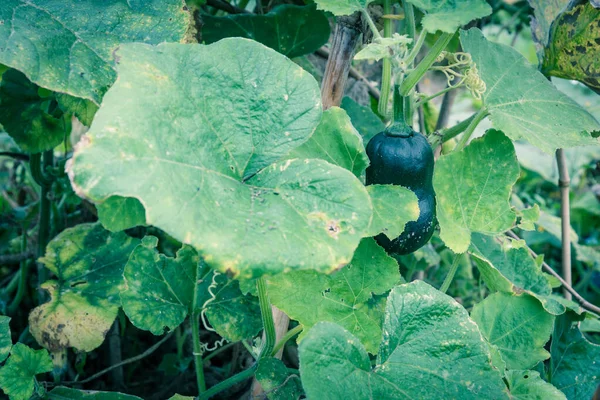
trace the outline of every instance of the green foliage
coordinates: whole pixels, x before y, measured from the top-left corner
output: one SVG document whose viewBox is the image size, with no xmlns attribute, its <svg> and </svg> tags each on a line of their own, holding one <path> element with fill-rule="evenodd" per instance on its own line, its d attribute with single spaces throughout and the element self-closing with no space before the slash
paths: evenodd
<svg viewBox="0 0 600 400">
<path fill-rule="evenodd" d="M 396 185 L 370 185 L 366 188 L 370 196 L 373 207 L 373 217 L 368 234 L 370 236 L 375 236 L 381 233 L 385 234 L 389 239 L 393 239 L 399 236 L 404 230 L 405 226 L 408 222 L 417 220 L 419 216 L 419 208 L 417 196 L 410 190 L 404 187 Z"/>
<path fill-rule="evenodd" d="M 511 188 L 519 177 L 519 168 L 511 141 L 501 131 L 489 130 L 483 138 L 474 140 L 470 145 L 460 152 L 454 152 L 439 159 L 435 168 L 433 182 L 437 200 L 437 215 L 441 230 L 440 236 L 447 246 L 457 253 L 462 253 L 468 249 L 472 232 L 495 234 L 503 232 L 514 225 L 516 217 L 508 202 Z"/>
<path fill-rule="evenodd" d="M 368 108 L 360 105 L 350 98 L 345 96 L 342 100 L 341 107 L 348 113 L 353 125 L 363 138 L 363 143 L 368 143 L 370 139 L 378 133 L 384 130 L 385 126 L 376 114 Z"/>
<path fill-rule="evenodd" d="M 549 339 L 553 329 L 554 317 L 545 310 L 537 299 L 527 295 L 517 296 L 504 293 L 494 293 L 481 302 L 475 305 L 471 315 L 487 341 L 498 349 L 502 358 L 506 363 L 506 368 L 520 370 L 534 367 L 539 362 L 547 359 L 550 355 L 543 347 Z"/>
<path fill-rule="evenodd" d="M 214 17 L 206 14 L 202 18 L 203 22 L 201 34 L 202 42 L 210 44 L 226 37 L 242 37 L 255 40 L 291 58 L 297 57 L 314 52 L 328 41 L 330 34 L 330 28 L 328 20 L 322 11 L 318 11 L 314 5 L 300 6 L 285 4 L 276 7 L 268 13 L 263 15 L 247 14 L 230 15 L 225 17 Z"/>
<path fill-rule="evenodd" d="M 443 0 L 409 0 L 409 2 L 423 11 L 425 15 L 422 21 L 423 28 L 432 33 L 438 31 L 449 33 L 453 33 L 461 26 L 466 24 L 475 19 L 481 18 L 491 14 L 492 9 L 486 1 L 482 0 L 449 1 Z"/>
<path fill-rule="evenodd" d="M 376 354 L 381 338 L 381 330 L 382 314 L 381 305 L 385 303 L 385 296 L 380 296 L 392 288 L 400 279 L 397 263 L 370 237 L 361 242 L 350 264 L 331 276 L 312 271 L 301 271 L 278 275 L 268 279 L 268 291 L 272 303 L 294 319 L 298 320 L 304 327 L 302 338 L 308 329 L 320 321 L 336 322 L 359 338 L 369 352 Z"/>
<path fill-rule="evenodd" d="M 6 363 L 0 370 L 0 387 L 8 396 L 10 400 L 28 400 L 34 392 L 36 375 L 51 371 L 52 369 L 52 361 L 46 349 L 34 350 L 23 344 L 17 343 L 12 348 L 9 359 Z"/>
<path fill-rule="evenodd" d="M 265 358 L 260 361 L 255 376 L 262 388 L 266 392 L 268 400 L 295 400 L 299 399 L 303 392 L 298 375 L 292 375 L 287 369 L 284 363 L 278 359 L 274 358 Z"/>
<path fill-rule="evenodd" d="M 116 196 L 111 196 L 103 202 L 97 205 L 98 214 L 98 218 L 104 228 L 112 232 L 117 232 L 137 226 L 141 225 L 145 225 L 146 220 L 144 207 L 136 198 Z"/>
<path fill-rule="evenodd" d="M 9 323 L 11 319 L 6 316 L 0 316 L 0 363 L 4 361 L 9 356 L 12 345 L 12 342 L 10 330 Z"/>
<path fill-rule="evenodd" d="M 75 400 L 141 400 L 140 397 L 114 392 L 90 391 L 77 390 L 65 387 L 57 387 L 48 392 L 47 397 L 50 400 L 62 400 L 66 399 Z"/>
<path fill-rule="evenodd" d="M 61 143 L 70 130 L 70 117 L 59 110 L 53 95 L 45 95 L 41 96 L 39 87 L 28 80 L 25 75 L 13 68 L 3 74 L 0 84 L 0 123 L 20 147 L 25 151 L 33 153 L 49 150 Z"/>
<path fill-rule="evenodd" d="M 486 83 L 486 90 L 482 100 L 489 111 L 493 126 L 502 131 L 513 140 L 524 139 L 545 152 L 552 153 L 558 148 L 563 148 L 588 145 L 599 145 L 598 140 L 593 137 L 600 128 L 599 123 L 575 102 L 560 92 L 517 51 L 509 47 L 488 41 L 478 29 L 474 28 L 467 31 L 461 31 L 461 43 L 465 50 L 470 53 L 476 65 L 480 78 Z M 524 86 L 527 90 L 523 91 Z"/>
<path fill-rule="evenodd" d="M 510 391 L 511 399 L 520 400 L 567 400 L 566 396 L 555 387 L 542 379 L 539 372 L 528 370 L 512 370 L 506 372 L 505 378 Z"/>
<path fill-rule="evenodd" d="M 395 287 L 391 292 L 386 307 L 382 341 L 377 360 L 377 365 L 372 369 L 368 355 L 358 338 L 338 325 L 327 322 L 321 322 L 311 329 L 300 345 L 300 371 L 308 398 L 349 399 L 380 398 L 392 399 L 427 398 L 432 393 L 443 393 L 448 397 L 470 399 L 508 399 L 500 373 L 491 366 L 489 351 L 477 327 L 464 309 L 451 298 L 420 281 Z"/>
</svg>

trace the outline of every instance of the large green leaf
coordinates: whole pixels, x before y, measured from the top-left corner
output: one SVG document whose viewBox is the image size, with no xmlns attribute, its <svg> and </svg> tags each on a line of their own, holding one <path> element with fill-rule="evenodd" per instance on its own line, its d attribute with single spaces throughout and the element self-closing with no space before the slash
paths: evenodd
<svg viewBox="0 0 600 400">
<path fill-rule="evenodd" d="M 100 345 L 117 315 L 118 310 L 121 304 L 119 294 L 124 285 L 123 270 L 131 253 L 140 241 L 121 233 L 113 234 L 103 229 L 100 224 L 82 224 L 66 229 L 48 244 L 45 256 L 39 260 L 58 278 L 42 285 L 50 294 L 51 300 L 33 310 L 29 316 L 30 332 L 40 344 L 54 353 L 68 347 L 73 347 L 80 351 L 91 351 Z"/>
<path fill-rule="evenodd" d="M 353 126 L 347 114 L 343 109 L 336 107 L 332 107 L 323 113 L 322 119 L 312 136 L 303 144 L 291 151 L 287 158 L 297 158 L 306 159 L 315 158 L 322 159 L 350 171 L 359 178 L 369 164 L 362 138 Z"/>
<path fill-rule="evenodd" d="M 8 356 L 10 352 L 12 345 L 12 341 L 9 323 L 12 318 L 5 316 L 0 316 L 0 363 L 2 363 Z"/>
<path fill-rule="evenodd" d="M 136 396 L 116 392 L 94 391 L 77 390 L 65 387 L 59 386 L 47 393 L 47 399 L 52 400 L 129 400 L 141 400 L 141 398 Z"/>
<path fill-rule="evenodd" d="M 461 26 L 466 24 L 475 19 L 481 18 L 491 14 L 493 10 L 485 0 L 459 0 L 455 1 L 441 0 L 407 0 L 411 3 L 422 10 L 426 14 L 422 20 L 423 28 L 430 32 L 443 31 L 441 32 L 453 33 Z"/>
<path fill-rule="evenodd" d="M 264 273 L 295 269 L 316 269 L 328 272 L 348 263 L 371 218 L 371 205 L 365 188 L 350 172 L 321 160 L 287 160 L 273 163 L 309 139 L 321 117 L 320 93 L 315 79 L 285 57 L 258 43 L 246 39 L 228 38 L 208 46 L 198 45 L 164 44 L 155 47 L 139 44 L 123 45 L 120 52 L 119 79 L 107 94 L 90 130 L 78 145 L 69 168 L 72 182 L 78 194 L 99 202 L 113 195 L 138 198 L 146 210 L 146 222 L 162 229 L 180 241 L 194 246 L 212 267 L 243 277 L 259 276 Z"/>
<path fill-rule="evenodd" d="M 402 233 L 407 222 L 418 220 L 419 214 L 418 197 L 410 190 L 401 186 L 393 185 L 371 185 L 366 188 L 370 196 L 373 207 L 373 216 L 369 230 L 368 236 L 374 236 L 383 233 L 392 240 L 398 237 Z"/>
<path fill-rule="evenodd" d="M 509 203 L 511 189 L 519 176 L 519 168 L 512 142 L 499 131 L 489 130 L 483 138 L 473 140 L 464 150 L 441 157 L 436 164 L 433 181 L 437 202 L 437 216 L 441 230 L 440 238 L 456 253 L 462 253 L 468 249 L 472 232 L 479 232 L 489 234 L 497 234 L 505 231 L 514 225 L 516 216 Z"/>
<path fill-rule="evenodd" d="M 105 229 L 116 232 L 141 225 L 145 225 L 145 211 L 143 205 L 135 198 L 130 198 L 118 196 L 111 196 L 103 202 L 97 205 L 98 217 Z"/>
<path fill-rule="evenodd" d="M 177 258 L 169 258 L 159 253 L 156 249 L 159 240 L 152 236 L 147 236 L 142 241 L 132 252 L 124 269 L 125 287 L 120 293 L 123 310 L 135 326 L 141 329 L 148 330 L 157 335 L 163 334 L 166 328 L 173 331 L 185 318 L 191 309 L 193 301 L 199 259 L 195 250 L 189 246 L 182 247 L 177 253 Z"/>
<path fill-rule="evenodd" d="M 518 296 L 498 292 L 493 294 L 474 306 L 471 316 L 478 325 L 484 337 L 492 344 L 496 346 L 506 364 L 506 369 L 526 369 L 534 367 L 538 362 L 546 359 L 551 355 L 543 348 L 550 338 L 553 328 L 554 316 L 548 313 L 537 299 L 526 294 Z"/>
<path fill-rule="evenodd" d="M 344 97 L 341 102 L 341 106 L 347 113 L 351 120 L 353 125 L 361 135 L 366 146 L 371 138 L 385 129 L 385 125 L 381 120 L 370 108 L 360 105 L 349 97 Z"/>
<path fill-rule="evenodd" d="M 548 312 L 554 315 L 559 315 L 565 312 L 565 306 L 555 299 L 552 295 L 552 288 L 548 279 L 541 268 L 529 254 L 526 248 L 506 238 L 503 244 L 500 239 L 480 234 L 473 234 L 470 251 L 486 285 L 492 291 L 497 291 L 514 294 L 527 293 L 537 298 Z"/>
<path fill-rule="evenodd" d="M 491 42 L 485 39 L 480 30 L 474 28 L 461 32 L 461 42 L 465 50 L 470 53 L 477 67 L 479 75 L 485 83 L 487 88 L 483 98 L 484 104 L 490 112 L 493 126 L 501 130 L 513 140 L 524 139 L 548 153 L 552 153 L 558 148 L 563 148 L 587 145 L 598 145 L 600 142 L 591 136 L 599 132 L 600 126 L 594 118 L 574 101 L 559 91 L 533 66 L 519 53 L 511 47 Z"/>
<path fill-rule="evenodd" d="M 46 349 L 34 350 L 23 344 L 17 343 L 12 348 L 10 356 L 7 362 L 0 370 L 0 387 L 11 400 L 28 400 L 32 396 L 34 389 L 34 379 L 36 375 L 47 372 L 52 371 L 52 361 Z"/>
<path fill-rule="evenodd" d="M 587 340 L 580 331 L 577 323 L 572 323 L 580 318 L 569 312 L 557 318 L 552 339 L 550 350 L 551 355 L 549 371 L 550 382 L 564 393 L 569 400 L 591 399 L 600 381 L 600 346 Z"/>
<path fill-rule="evenodd" d="M 0 7 L 0 63 L 21 71 L 33 82 L 44 88 L 91 100 L 99 104 L 104 93 L 116 78 L 115 64 L 119 62 L 115 57 L 115 51 L 122 43 L 137 42 L 156 44 L 167 41 L 184 41 L 191 19 L 183 0 L 148 0 L 144 1 L 110 0 L 100 2 L 93 0 L 3 0 Z"/>
<path fill-rule="evenodd" d="M 53 95 L 41 97 L 39 93 L 40 88 L 31 82 L 19 71 L 11 69 L 4 73 L 0 82 L 0 123 L 16 142 L 20 148 L 29 153 L 36 153 L 51 149 L 62 142 L 65 136 L 70 130 L 70 116 L 62 112 L 55 103 Z"/>
<path fill-rule="evenodd" d="M 536 371 L 526 370 L 512 370 L 506 372 L 505 378 L 510 391 L 511 399 L 518 400 L 566 400 L 566 396 L 550 383 L 546 382 L 540 377 L 540 373 Z"/>
<path fill-rule="evenodd" d="M 257 41 L 291 58 L 297 57 L 314 52 L 328 41 L 330 34 L 330 28 L 328 20 L 324 13 L 313 5 L 307 6 L 299 6 L 288 4 L 276 6 L 268 13 L 263 15 L 249 14 L 240 14 L 223 17 L 215 17 L 208 15 L 202 15 L 202 41 L 208 44 L 213 43 L 226 37 L 243 37 Z"/>
<path fill-rule="evenodd" d="M 271 303 L 303 325 L 306 331 L 320 321 L 328 321 L 337 323 L 358 337 L 370 353 L 376 353 L 381 337 L 382 314 L 377 303 L 381 301 L 376 295 L 382 294 L 392 288 L 400 279 L 397 262 L 386 253 L 371 237 L 361 242 L 350 264 L 331 276 L 313 271 L 300 271 L 277 275 L 267 279 Z"/>
<path fill-rule="evenodd" d="M 596 91 L 600 91 L 600 49 L 598 41 L 600 37 L 600 9 L 593 5 L 588 1 L 570 2 L 568 7 L 553 21 L 549 36 L 550 40 L 544 52 L 542 67 L 543 74 L 581 81 Z"/>
<path fill-rule="evenodd" d="M 508 399 L 507 393 L 499 372 L 492 367 L 488 348 L 474 322 L 470 319 L 466 310 L 453 300 L 420 280 L 393 288 L 387 302 L 381 346 L 376 365 L 373 370 L 367 353 L 357 337 L 337 325 L 327 322 L 320 323 L 311 329 L 299 346 L 300 368 L 303 385 L 308 398 L 356 400 L 369 399 L 428 399 L 435 393 L 435 398 L 454 399 Z"/>
</svg>

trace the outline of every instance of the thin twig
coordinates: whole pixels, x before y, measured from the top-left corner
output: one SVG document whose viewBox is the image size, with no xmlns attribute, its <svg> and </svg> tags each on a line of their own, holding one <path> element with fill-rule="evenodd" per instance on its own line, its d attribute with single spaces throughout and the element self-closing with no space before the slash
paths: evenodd
<svg viewBox="0 0 600 400">
<path fill-rule="evenodd" d="M 248 11 L 226 2 L 222 0 L 207 0 L 207 5 L 223 11 L 225 11 L 231 14 L 237 14 L 248 13 Z"/>
<path fill-rule="evenodd" d="M 33 257 L 33 251 L 27 251 L 22 253 L 14 254 L 0 255 L 0 265 L 11 264 L 15 264 Z"/>
<path fill-rule="evenodd" d="M 438 132 L 442 129 L 446 128 L 449 120 L 450 112 L 456 96 L 457 90 L 452 90 L 445 93 L 443 97 L 437 122 L 436 123 L 435 131 Z M 434 156 L 436 160 L 440 157 L 442 148 L 442 143 L 436 148 L 434 152 Z"/>
<path fill-rule="evenodd" d="M 119 325 L 119 321 L 120 320 L 116 319 L 110 329 L 108 334 L 109 350 L 110 348 L 109 357 L 109 361 L 111 365 L 116 365 L 122 362 L 122 356 L 121 339 Z M 111 372 L 111 378 L 113 387 L 117 387 L 121 389 L 125 387 L 123 369 L 121 365 L 120 367 L 114 368 Z"/>
<path fill-rule="evenodd" d="M 426 129 L 425 118 L 423 106 L 422 104 L 417 107 L 417 109 L 419 128 L 421 133 L 426 134 Z M 419 83 L 417 83 L 415 87 L 415 91 L 419 92 Z"/>
<path fill-rule="evenodd" d="M 563 149 L 558 149 L 556 152 L 556 157 L 559 174 L 559 184 L 561 196 L 561 237 L 562 259 L 562 272 L 564 280 L 570 285 L 572 285 L 571 268 L 571 252 L 570 229 L 570 216 L 569 193 L 570 179 L 565 156 Z M 564 292 L 565 298 L 571 300 L 571 295 L 565 289 Z"/>
<path fill-rule="evenodd" d="M 105 374 L 111 371 L 116 368 L 138 361 L 150 355 L 155 351 L 175 333 L 172 331 L 159 341 L 142 353 L 138 355 L 125 360 L 117 364 L 111 366 L 99 372 L 84 380 L 80 381 L 62 382 L 65 384 L 84 384 L 96 379 Z"/>
<path fill-rule="evenodd" d="M 586 300 L 574 289 L 557 273 L 544 261 L 542 264 L 544 270 L 553 276 L 560 281 L 563 287 L 575 297 L 582 307 L 590 311 L 600 315 L 600 308 L 592 304 Z M 507 231 L 507 235 L 517 240 L 522 240 L 511 230 Z M 526 245 L 527 248 L 530 254 L 536 259 L 537 255 L 530 247 Z"/>
</svg>

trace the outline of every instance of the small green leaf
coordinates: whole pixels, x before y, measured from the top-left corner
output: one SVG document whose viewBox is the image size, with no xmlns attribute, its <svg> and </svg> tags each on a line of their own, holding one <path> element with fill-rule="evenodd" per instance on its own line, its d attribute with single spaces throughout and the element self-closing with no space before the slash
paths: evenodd
<svg viewBox="0 0 600 400">
<path fill-rule="evenodd" d="M 513 294 L 527 293 L 537 298 L 548 312 L 554 315 L 559 315 L 565 312 L 565 307 L 552 296 L 552 288 L 547 275 L 542 272 L 541 265 L 532 258 L 524 247 L 518 247 L 516 242 L 501 237 L 495 238 L 480 234 L 474 234 L 469 252 L 473 258 L 487 287 L 492 291 L 498 291 Z"/>
<path fill-rule="evenodd" d="M 398 33 L 394 33 L 391 38 L 383 37 L 376 38 L 370 43 L 363 48 L 354 56 L 354 60 L 371 60 L 378 61 L 384 58 L 391 58 L 396 54 L 402 54 L 402 52 L 407 50 L 407 45 L 413 42 L 407 35 L 399 35 Z"/>
<path fill-rule="evenodd" d="M 516 215 L 508 202 L 512 187 L 519 177 L 519 168 L 511 141 L 501 131 L 489 130 L 483 138 L 473 140 L 464 150 L 441 157 L 436 164 L 433 181 L 437 202 L 437 216 L 441 230 L 440 236 L 447 246 L 456 253 L 462 253 L 468 249 L 472 232 L 491 234 L 501 233 L 511 228 L 515 223 Z"/>
<path fill-rule="evenodd" d="M 131 253 L 140 241 L 121 233 L 110 233 L 97 224 L 81 224 L 63 231 L 48 244 L 45 256 L 38 260 L 56 276 L 57 280 L 48 281 L 41 286 L 50 293 L 50 301 L 34 309 L 29 315 L 30 331 L 39 344 L 54 352 L 73 346 L 80 351 L 91 351 L 100 345 L 117 315 L 121 303 L 119 295 L 124 285 L 123 270 Z"/>
<path fill-rule="evenodd" d="M 280 360 L 275 358 L 265 358 L 260 360 L 255 376 L 269 400 L 296 400 L 302 397 L 303 391 L 300 382 L 300 377 L 297 375 L 291 375 L 284 363 Z"/>
<path fill-rule="evenodd" d="M 361 241 L 350 264 L 331 276 L 313 271 L 300 271 L 277 275 L 267 279 L 269 296 L 272 304 L 284 311 L 293 319 L 301 323 L 305 329 L 300 337 L 301 340 L 307 330 L 320 321 L 336 322 L 361 339 L 368 352 L 375 354 L 381 338 L 381 329 L 382 315 L 376 304 L 381 301 L 373 295 L 384 293 L 393 287 L 400 279 L 397 263 L 370 237 Z"/>
<path fill-rule="evenodd" d="M 538 205 L 534 203 L 534 206 L 526 209 L 518 210 L 517 214 L 520 218 L 519 224 L 519 228 L 523 230 L 535 230 L 535 224 L 538 220 L 540 215 L 540 209 Z"/>
<path fill-rule="evenodd" d="M 0 368 L 0 387 L 11 400 L 27 400 L 32 396 L 34 389 L 34 379 L 36 375 L 47 372 L 52 371 L 52 361 L 46 349 L 34 350 L 23 344 L 17 343 L 12 348 L 10 356 L 4 367 Z"/>
<path fill-rule="evenodd" d="M 370 221 L 372 210 L 364 185 L 348 171 L 318 159 L 277 161 L 310 138 L 322 116 L 319 87 L 315 79 L 284 56 L 254 41 L 238 38 L 227 38 L 210 45 L 163 44 L 153 47 L 141 44 L 127 44 L 120 47 L 119 79 L 107 94 L 90 130 L 77 146 L 68 168 L 73 186 L 78 194 L 98 203 L 114 195 L 137 198 L 145 207 L 147 224 L 156 226 L 183 243 L 192 245 L 212 268 L 239 278 L 251 278 L 292 269 L 313 269 L 330 272 L 348 263 Z"/>
<path fill-rule="evenodd" d="M 229 15 L 225 17 L 216 17 L 206 14 L 202 14 L 202 42 L 210 44 L 226 37 L 242 37 L 255 40 L 291 58 L 297 57 L 314 52 L 328 41 L 330 34 L 330 27 L 328 19 L 322 11 L 317 10 L 314 5 L 302 6 L 286 4 L 274 7 L 269 13 L 263 15 L 253 14 L 245 14 Z"/>
<path fill-rule="evenodd" d="M 129 197 L 111 196 L 103 202 L 97 205 L 98 214 L 98 218 L 104 228 L 112 232 L 116 232 L 131 228 L 136 226 L 145 225 L 146 221 L 145 216 L 145 211 L 143 206 L 138 199 Z"/>
<path fill-rule="evenodd" d="M 549 371 L 549 381 L 566 395 L 569 400 L 591 399 L 600 381 L 600 346 L 589 341 L 582 335 L 576 322 L 580 317 L 571 312 L 569 312 L 557 318 L 550 349 L 551 355 Z"/>
<path fill-rule="evenodd" d="M 471 316 L 478 325 L 483 335 L 489 342 L 497 347 L 508 369 L 526 369 L 531 368 L 541 361 L 547 359 L 550 355 L 543 347 L 549 341 L 554 322 L 554 316 L 548 313 L 537 299 L 528 295 L 516 296 L 499 292 L 493 294 L 474 306 Z"/>
<path fill-rule="evenodd" d="M 411 3 L 423 11 L 425 15 L 422 21 L 423 28 L 432 33 L 438 31 L 453 33 L 461 26 L 466 24 L 475 19 L 482 18 L 492 13 L 492 9 L 488 3 L 484 0 L 461 0 L 457 1 L 437 0 L 407 0 Z"/>
<path fill-rule="evenodd" d="M 88 127 L 90 126 L 95 115 L 98 109 L 97 105 L 91 101 L 61 93 L 57 93 L 55 96 L 57 102 L 62 111 L 66 114 L 73 114 L 84 125 Z"/>
<path fill-rule="evenodd" d="M 225 275 L 210 270 L 201 280 L 198 285 L 196 303 L 198 310 L 205 309 L 205 314 L 212 328 L 222 337 L 233 342 L 251 338 L 257 334 L 262 328 L 262 323 L 258 299 L 254 296 L 242 293 L 237 280 L 230 279 Z"/>
<path fill-rule="evenodd" d="M 526 370 L 512 370 L 506 372 L 505 378 L 510 391 L 511 399 L 518 400 L 567 400 L 565 395 L 550 383 L 546 382 L 540 377 L 540 373 L 536 371 Z"/>
<path fill-rule="evenodd" d="M 35 153 L 51 149 L 61 143 L 70 130 L 70 118 L 53 104 L 54 96 L 43 98 L 38 95 L 38 86 L 30 82 L 25 75 L 13 68 L 4 73 L 0 82 L 0 123 L 24 152 Z"/>
<path fill-rule="evenodd" d="M 469 317 L 467 311 L 450 297 L 441 293 L 422 281 L 416 281 L 393 288 L 387 300 L 381 345 L 376 366 L 372 369 L 368 354 L 358 338 L 338 325 L 328 322 L 322 322 L 314 326 L 299 345 L 300 369 L 303 385 L 308 398 L 357 400 L 370 399 L 429 399 L 435 392 L 435 398 L 472 400 L 489 399 L 508 399 L 500 373 L 491 366 L 489 350 L 476 325 Z"/>
<path fill-rule="evenodd" d="M 349 97 L 344 97 L 341 103 L 341 107 L 346 111 L 350 118 L 354 127 L 355 127 L 362 137 L 364 145 L 366 146 L 371 138 L 385 129 L 385 126 L 381 120 L 370 108 L 360 105 Z"/>
<path fill-rule="evenodd" d="M 405 223 L 417 220 L 419 216 L 418 197 L 410 190 L 401 186 L 393 185 L 371 185 L 366 188 L 370 196 L 373 207 L 373 218 L 367 236 L 374 236 L 382 232 L 392 240 L 399 236 L 404 231 Z"/>
<path fill-rule="evenodd" d="M 116 79 L 115 64 L 119 62 L 114 53 L 121 44 L 129 42 L 141 42 L 155 44 L 167 41 L 176 42 L 185 40 L 191 19 L 183 0 L 146 0 L 142 2 L 100 2 L 93 0 L 38 0 L 34 2 L 25 2 L 21 0 L 4 0 L 0 11 L 0 63 L 21 71 L 35 84 L 48 89 L 87 99 L 99 104 L 105 91 Z"/>
<path fill-rule="evenodd" d="M 330 12 L 336 16 L 340 16 L 349 15 L 357 11 L 364 9 L 367 5 L 369 1 L 367 0 L 315 0 L 318 9 Z"/>
<path fill-rule="evenodd" d="M 124 269 L 125 286 L 120 295 L 124 312 L 137 328 L 147 330 L 156 335 L 164 334 L 166 328 L 173 330 L 181 324 L 190 311 L 193 301 L 199 258 L 195 250 L 189 246 L 182 247 L 177 253 L 176 258 L 171 258 L 159 253 L 156 247 L 158 239 L 152 236 L 146 236 L 138 246 L 132 252 Z"/>
<path fill-rule="evenodd" d="M 141 398 L 136 396 L 115 392 L 94 391 L 78 390 L 60 386 L 50 391 L 47 395 L 47 400 L 67 400 L 65 399 L 74 400 L 141 400 Z"/>
<path fill-rule="evenodd" d="M 600 91 L 600 53 L 597 40 L 600 36 L 600 9 L 587 1 L 582 2 L 571 2 L 558 16 L 552 23 L 549 35 L 550 40 L 544 52 L 542 67 L 543 74 L 569 79 L 578 80 L 596 91 Z"/>
<path fill-rule="evenodd" d="M 5 316 L 0 316 L 0 363 L 4 362 L 10 353 L 12 345 L 12 341 L 9 323 L 12 318 Z"/>
<path fill-rule="evenodd" d="M 484 104 L 490 113 L 494 128 L 501 130 L 513 140 L 524 139 L 549 154 L 553 154 L 557 148 L 564 148 L 588 145 L 599 145 L 600 141 L 592 137 L 594 132 L 600 130 L 600 124 L 586 111 L 570 98 L 555 88 L 541 73 L 513 48 L 488 41 L 479 29 L 473 28 L 467 31 L 461 31 L 461 42 L 465 50 L 470 53 L 477 67 L 480 78 L 485 82 L 487 88 L 483 98 Z"/>
<path fill-rule="evenodd" d="M 353 126 L 347 114 L 343 109 L 336 107 L 331 107 L 323 113 L 321 121 L 308 141 L 291 151 L 286 158 L 298 158 L 303 159 L 318 158 L 351 171 L 356 176 L 359 178 L 369 164 L 362 138 Z"/>
</svg>

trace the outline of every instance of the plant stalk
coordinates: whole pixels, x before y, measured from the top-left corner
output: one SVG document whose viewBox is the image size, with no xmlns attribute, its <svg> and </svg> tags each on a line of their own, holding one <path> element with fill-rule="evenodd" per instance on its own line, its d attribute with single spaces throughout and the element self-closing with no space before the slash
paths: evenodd
<svg viewBox="0 0 600 400">
<path fill-rule="evenodd" d="M 427 54 L 411 72 L 406 77 L 402 83 L 400 92 L 402 96 L 407 96 L 428 70 L 434 63 L 439 54 L 444 50 L 452 38 L 454 34 L 444 33 L 438 39 L 434 45 Z M 426 33 L 424 31 L 420 34 Z"/>
<path fill-rule="evenodd" d="M 276 332 L 274 324 L 272 310 L 269 299 L 264 278 L 260 277 L 257 281 L 258 296 L 265 336 L 265 340 L 259 356 L 259 360 L 263 358 L 271 355 L 276 341 Z"/>
<path fill-rule="evenodd" d="M 275 345 L 273 349 L 272 356 L 274 356 L 279 350 L 283 348 L 288 341 L 298 334 L 303 330 L 303 326 L 302 325 L 298 325 L 294 328 L 293 328 L 286 333 L 279 342 Z"/>
<path fill-rule="evenodd" d="M 203 351 L 200 340 L 200 311 L 196 311 L 196 307 L 194 307 L 194 311 L 190 320 L 192 327 L 193 351 L 194 361 L 195 365 L 196 379 L 199 395 L 200 397 L 206 391 L 206 387 L 203 369 L 203 361 L 202 357 Z"/>
<path fill-rule="evenodd" d="M 383 58 L 382 73 L 381 94 L 378 105 L 379 114 L 387 118 L 388 114 L 389 97 L 392 81 L 392 63 L 390 58 Z M 392 36 L 392 19 L 384 19 L 384 37 L 388 38 Z M 391 0 L 383 0 L 383 11 L 386 16 L 392 13 Z"/>
<path fill-rule="evenodd" d="M 453 151 L 461 151 L 465 147 L 474 131 L 480 122 L 488 115 L 488 111 L 484 106 L 475 114 L 474 118 L 470 122 L 459 142 L 456 147 Z"/>
<path fill-rule="evenodd" d="M 198 400 L 203 400 L 208 399 L 213 396 L 247 379 L 251 378 L 254 374 L 256 370 L 258 364 L 254 364 L 253 366 L 221 382 L 207 390 L 203 393 L 199 395 Z"/>
<path fill-rule="evenodd" d="M 559 184 L 561 196 L 561 238 L 562 260 L 562 272 L 563 278 L 568 285 L 572 287 L 571 254 L 570 225 L 570 203 L 569 199 L 570 183 L 570 179 L 565 155 L 563 149 L 557 149 L 556 156 L 559 174 Z M 565 288 L 563 288 L 563 292 L 566 299 L 571 300 L 572 298 L 571 293 Z"/>
<path fill-rule="evenodd" d="M 455 256 L 449 271 L 441 286 L 439 290 L 443 293 L 446 293 L 458 269 L 459 263 L 459 259 L 461 256 L 461 254 L 455 254 Z"/>
<path fill-rule="evenodd" d="M 7 310 L 9 314 L 14 314 L 19 306 L 24 296 L 26 290 L 27 282 L 27 278 L 29 266 L 29 259 L 23 259 L 20 263 L 20 272 L 18 287 L 17 292 L 14 298 L 10 304 Z M 23 226 L 22 231 L 22 237 L 21 248 L 22 252 L 26 252 L 28 240 L 27 233 L 25 226 Z"/>
</svg>

